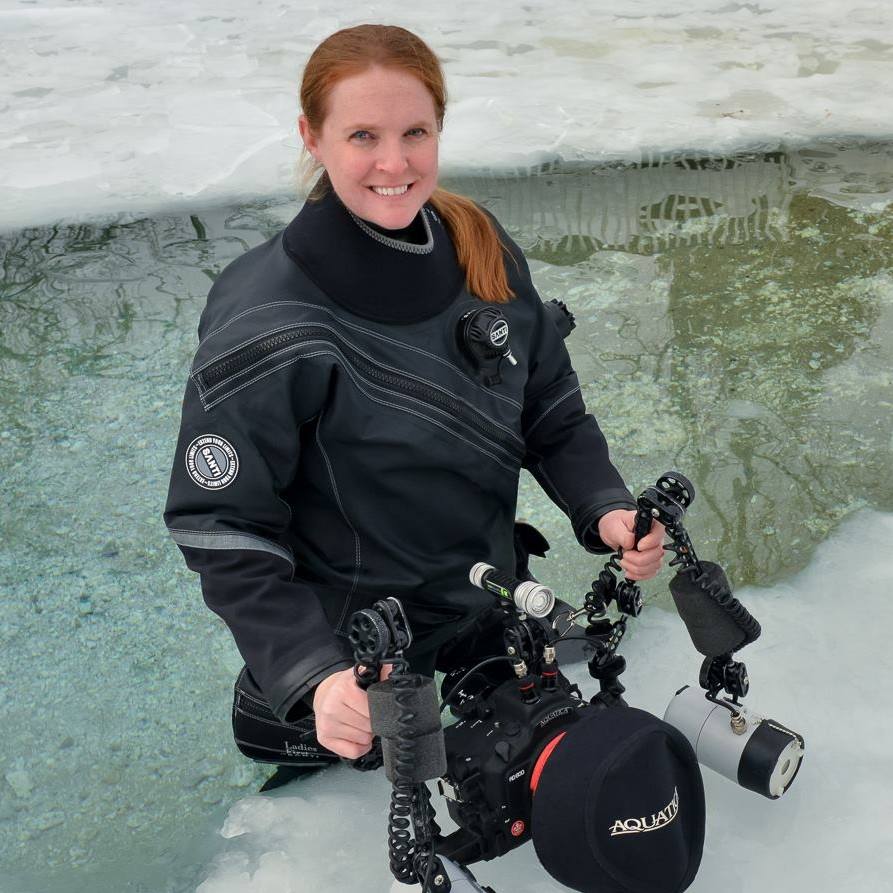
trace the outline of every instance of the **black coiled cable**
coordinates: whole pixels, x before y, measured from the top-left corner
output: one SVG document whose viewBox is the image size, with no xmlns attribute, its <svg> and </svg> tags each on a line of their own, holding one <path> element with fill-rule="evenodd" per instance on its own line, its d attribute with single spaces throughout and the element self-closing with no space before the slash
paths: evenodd
<svg viewBox="0 0 893 893">
<path fill-rule="evenodd" d="M 434 836 L 441 831 L 435 821 L 428 788 L 424 783 L 413 782 L 414 752 L 413 732 L 417 716 L 412 706 L 414 684 L 412 676 L 407 673 L 409 664 L 404 658 L 395 658 L 390 678 L 394 691 L 394 699 L 398 709 L 396 734 L 392 740 L 394 753 L 393 772 L 394 776 L 388 822 L 388 845 L 389 863 L 393 876 L 402 883 L 413 884 L 423 877 L 422 890 L 427 890 L 434 860 Z"/>
<path fill-rule="evenodd" d="M 414 883 L 417 878 L 414 865 L 415 842 L 410 829 L 415 784 L 406 781 L 409 776 L 412 763 L 412 742 L 410 736 L 415 718 L 415 714 L 407 703 L 408 693 L 412 687 L 412 682 L 407 673 L 408 663 L 405 659 L 399 658 L 394 660 L 390 679 L 393 685 L 396 701 L 400 710 L 398 717 L 398 734 L 394 741 L 395 759 L 395 778 L 393 784 L 388 821 L 388 848 L 390 868 L 395 878 L 403 883 Z"/>
<path fill-rule="evenodd" d="M 622 557 L 622 552 L 618 550 L 611 554 L 605 565 L 604 569 L 606 572 L 609 568 L 618 573 L 622 574 L 622 568 L 620 564 L 620 560 Z"/>
<path fill-rule="evenodd" d="M 694 568 L 700 572 L 700 567 L 689 536 L 682 526 L 674 524 L 666 527 L 667 534 L 671 537 L 671 543 L 665 543 L 663 548 L 674 553 L 675 557 L 668 564 L 672 568 L 682 564 L 685 569 Z"/>
</svg>

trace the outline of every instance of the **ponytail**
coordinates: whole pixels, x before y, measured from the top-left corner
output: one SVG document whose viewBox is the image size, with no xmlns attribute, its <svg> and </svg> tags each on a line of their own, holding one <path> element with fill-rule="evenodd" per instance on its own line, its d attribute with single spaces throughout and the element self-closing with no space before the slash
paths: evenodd
<svg viewBox="0 0 893 893">
<path fill-rule="evenodd" d="M 442 219 L 452 239 L 460 265 L 466 276 L 466 284 L 469 291 L 485 302 L 506 303 L 516 296 L 509 286 L 504 263 L 505 254 L 515 260 L 508 248 L 501 241 L 491 220 L 472 200 L 437 187 L 431 197 L 429 202 Z"/>
</svg>

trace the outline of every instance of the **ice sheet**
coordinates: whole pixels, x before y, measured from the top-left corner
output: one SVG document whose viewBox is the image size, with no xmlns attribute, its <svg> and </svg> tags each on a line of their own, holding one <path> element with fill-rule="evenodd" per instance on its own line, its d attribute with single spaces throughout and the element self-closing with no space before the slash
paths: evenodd
<svg viewBox="0 0 893 893">
<path fill-rule="evenodd" d="M 893 794 L 893 757 L 889 748 L 893 727 L 883 683 L 893 672 L 888 636 L 893 569 L 887 555 L 893 532 L 893 515 L 862 511 L 847 520 L 802 573 L 768 589 L 749 587 L 736 593 L 763 625 L 763 636 L 737 656 L 748 664 L 751 688 L 747 706 L 801 732 L 806 740 L 806 756 L 798 778 L 782 798 L 773 802 L 745 790 L 709 770 L 704 771 L 707 806 L 707 835 L 701 870 L 689 890 L 693 893 L 799 890 L 815 893 L 856 893 L 886 889 L 893 864 L 893 827 L 886 817 Z M 221 832 L 224 844 L 196 893 L 301 893 L 319 890 L 331 892 L 419 890 L 389 881 L 384 833 L 389 788 L 381 772 L 363 775 L 341 767 L 290 784 L 272 793 L 247 797 L 232 806 Z M 696 683 L 700 661 L 677 614 L 653 607 L 643 612 L 623 648 L 630 665 L 624 678 L 629 702 L 661 716 L 676 687 Z M 530 844 L 499 859 L 471 867 L 479 881 L 503 893 L 557 893 L 565 889 L 542 870 Z M 595 689 L 582 664 L 568 674 L 588 693 Z M 442 800 L 433 798 L 445 831 L 452 828 Z"/>
<path fill-rule="evenodd" d="M 893 95 L 885 88 L 893 71 L 893 13 L 889 4 L 864 0 L 762 0 L 752 3 L 700 0 L 668 5 L 658 0 L 632 0 L 621 7 L 603 2 L 498 4 L 378 1 L 357 19 L 357 7 L 340 0 L 322 7 L 307 0 L 259 0 L 247 7 L 232 0 L 166 0 L 152 5 L 106 0 L 80 5 L 1 0 L 0 21 L 0 228 L 9 229 L 68 218 L 202 206 L 248 196 L 294 193 L 299 141 L 295 126 L 300 69 L 314 46 L 334 30 L 370 20 L 403 25 L 421 34 L 444 61 L 451 99 L 442 144 L 443 170 L 526 168 L 548 160 L 636 159 L 655 151 L 685 149 L 727 152 L 740 147 L 773 147 L 831 136 L 888 136 L 893 130 Z"/>
</svg>

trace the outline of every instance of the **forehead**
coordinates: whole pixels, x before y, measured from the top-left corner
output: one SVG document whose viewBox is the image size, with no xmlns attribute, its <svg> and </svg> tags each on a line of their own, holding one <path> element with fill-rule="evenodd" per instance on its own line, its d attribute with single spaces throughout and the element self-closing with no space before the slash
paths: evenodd
<svg viewBox="0 0 893 893">
<path fill-rule="evenodd" d="M 376 66 L 356 75 L 345 78 L 336 83 L 329 95 L 326 123 L 338 128 L 360 125 L 387 127 L 400 127 L 422 120 L 433 122 L 436 114 L 433 99 L 427 88 L 414 76 L 402 71 L 397 71 Z"/>
</svg>

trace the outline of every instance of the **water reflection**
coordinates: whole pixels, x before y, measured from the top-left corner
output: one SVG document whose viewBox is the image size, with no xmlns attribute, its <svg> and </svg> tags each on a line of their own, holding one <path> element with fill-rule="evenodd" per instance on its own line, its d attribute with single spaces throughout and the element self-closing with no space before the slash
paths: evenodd
<svg viewBox="0 0 893 893">
<path fill-rule="evenodd" d="M 885 285 L 876 277 L 889 267 L 890 229 L 874 244 L 857 238 L 866 230 L 850 211 L 802 194 L 792 197 L 786 218 L 790 237 L 768 253 L 749 244 L 727 245 L 723 251 L 674 251 L 663 260 L 673 273 L 667 309 L 674 331 L 669 390 L 670 403 L 688 434 L 685 452 L 720 525 L 719 552 L 729 561 L 736 579 L 758 581 L 804 565 L 818 536 L 823 538 L 838 519 L 860 504 L 889 505 L 893 502 L 893 478 L 886 472 L 892 428 L 890 421 L 879 425 L 865 389 L 855 389 L 847 398 L 862 413 L 861 423 L 845 428 L 823 414 L 830 398 L 828 372 L 850 365 L 855 355 L 870 348 L 872 331 L 880 318 Z"/>
<path fill-rule="evenodd" d="M 732 241 L 784 237 L 783 221 L 790 196 L 790 160 L 784 153 L 776 152 L 761 155 L 745 154 L 734 157 L 690 157 L 672 154 L 650 157 L 637 164 L 616 164 L 594 168 L 571 165 L 551 165 L 531 181 L 522 179 L 470 178 L 457 181 L 457 189 L 477 194 L 518 237 L 519 242 L 535 256 L 563 263 L 575 262 L 599 250 L 609 249 L 651 254 L 682 246 L 722 245 Z"/>
<path fill-rule="evenodd" d="M 295 202 L 271 201 L 185 216 L 26 230 L 0 239 L 0 499 L 7 508 L 0 520 L 0 647 L 15 658 L 15 678 L 0 679 L 0 861 L 24 890 L 72 890 L 72 875 L 95 891 L 191 889 L 198 847 L 222 810 L 256 786 L 264 772 L 246 764 L 230 745 L 226 697 L 239 661 L 228 635 L 202 605 L 197 586 L 166 537 L 160 518 L 185 376 L 207 287 L 227 262 L 272 235 L 298 210 Z M 551 166 L 528 178 L 455 178 L 450 184 L 489 205 L 525 248 L 542 295 L 566 300 L 578 318 L 570 344 L 588 403 L 600 420 L 631 486 L 639 487 L 675 466 L 695 480 L 700 498 L 690 524 L 699 552 L 725 564 L 738 585 L 802 565 L 841 515 L 862 502 L 887 511 L 893 506 L 888 460 L 893 432 L 893 271 L 893 214 L 871 207 L 891 189 L 889 146 L 813 148 L 725 159 L 654 156 L 639 164 L 580 169 Z M 525 480 L 520 509 L 549 526 L 567 566 L 584 563 L 556 509 Z"/>
<path fill-rule="evenodd" d="M 874 407 L 893 393 L 875 377 L 857 378 L 845 371 L 885 352 L 889 366 L 890 320 L 881 312 L 890 302 L 891 217 L 872 206 L 893 198 L 893 152 L 888 145 L 825 146 L 725 158 L 661 155 L 637 165 L 616 165 L 584 175 L 575 167 L 550 166 L 531 181 L 486 179 L 479 195 L 525 246 L 529 257 L 553 265 L 538 275 L 542 292 L 565 299 L 583 320 L 569 346 L 588 382 L 610 382 L 610 393 L 592 387 L 586 397 L 617 446 L 616 454 L 629 479 L 643 485 L 662 470 L 659 456 L 697 480 L 702 499 L 691 523 L 739 583 L 769 580 L 804 565 L 811 551 L 841 517 L 863 503 L 887 508 L 893 501 L 893 478 L 886 467 L 893 426 L 889 412 L 878 419 Z M 840 375 L 848 385 L 846 423 L 827 406 L 841 396 Z M 474 191 L 474 178 L 456 184 Z"/>
</svg>

